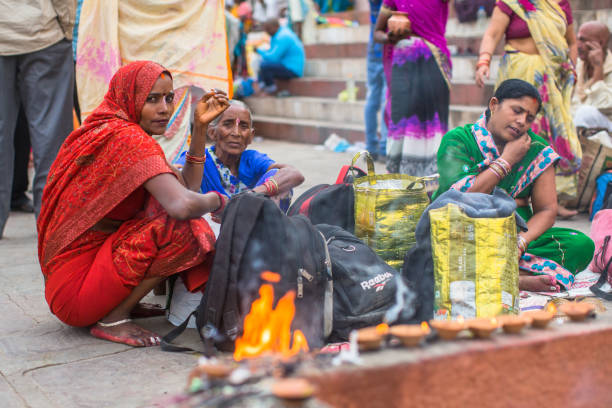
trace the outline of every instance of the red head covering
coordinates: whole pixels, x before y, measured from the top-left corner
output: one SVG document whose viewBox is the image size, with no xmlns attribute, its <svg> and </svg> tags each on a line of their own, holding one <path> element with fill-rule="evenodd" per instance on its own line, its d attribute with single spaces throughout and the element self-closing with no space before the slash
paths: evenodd
<svg viewBox="0 0 612 408">
<path fill-rule="evenodd" d="M 136 61 L 119 69 L 112 78 L 103 101 L 84 122 L 82 126 L 71 133 L 62 146 L 50 170 L 47 182 L 43 192 L 41 213 L 38 219 L 39 259 L 44 274 L 47 263 L 55 255 L 101 219 L 132 192 L 153 176 L 172 171 L 159 144 L 138 125 L 142 108 L 149 93 L 162 72 L 168 72 L 162 65 L 148 61 Z"/>
</svg>

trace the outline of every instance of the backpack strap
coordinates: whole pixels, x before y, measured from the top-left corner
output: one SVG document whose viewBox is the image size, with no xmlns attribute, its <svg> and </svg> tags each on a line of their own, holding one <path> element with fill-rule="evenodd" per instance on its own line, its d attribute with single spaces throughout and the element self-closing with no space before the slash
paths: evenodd
<svg viewBox="0 0 612 408">
<path fill-rule="evenodd" d="M 232 316 L 224 312 L 228 310 L 238 312 L 239 306 L 237 288 L 238 272 L 244 251 L 252 231 L 257 221 L 260 212 L 266 199 L 259 195 L 251 193 L 244 193 L 235 197 L 230 203 L 224 214 L 224 220 L 231 221 L 222 225 L 222 229 L 217 242 L 216 254 L 206 292 L 214 294 L 214 296 L 206 296 L 206 303 L 204 308 L 204 325 L 209 323 L 218 328 L 223 334 L 233 335 L 226 330 L 231 331 L 240 316 Z"/>
<path fill-rule="evenodd" d="M 161 338 L 161 343 L 160 343 L 162 351 L 175 352 L 185 352 L 189 351 L 196 352 L 200 352 L 200 350 L 197 350 L 187 347 L 171 344 L 173 340 L 174 340 L 184 332 L 192 316 L 196 316 L 197 310 L 196 308 L 185 320 L 185 321 Z"/>
</svg>

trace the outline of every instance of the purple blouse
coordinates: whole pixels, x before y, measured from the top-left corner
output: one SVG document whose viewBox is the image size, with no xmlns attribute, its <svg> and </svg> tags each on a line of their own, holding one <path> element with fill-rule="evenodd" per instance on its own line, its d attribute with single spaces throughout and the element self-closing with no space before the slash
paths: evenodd
<svg viewBox="0 0 612 408">
<path fill-rule="evenodd" d="M 510 22 L 506 30 L 506 39 L 525 38 L 530 36 L 530 34 L 527 23 L 516 14 L 508 5 L 501 1 L 497 1 L 496 5 L 499 9 L 510 17 Z M 560 0 L 559 5 L 565 14 L 568 27 L 573 21 L 573 17 L 571 7 L 568 0 Z"/>
</svg>

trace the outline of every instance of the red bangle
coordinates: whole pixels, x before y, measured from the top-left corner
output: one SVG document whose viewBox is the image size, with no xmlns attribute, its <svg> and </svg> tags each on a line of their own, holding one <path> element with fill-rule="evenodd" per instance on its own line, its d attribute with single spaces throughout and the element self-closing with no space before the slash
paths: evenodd
<svg viewBox="0 0 612 408">
<path fill-rule="evenodd" d="M 218 192 L 219 191 L 212 190 L 211 192 L 215 194 L 219 197 L 220 203 L 219 207 L 213 211 L 210 212 L 212 213 L 221 213 L 224 208 L 226 204 L 227 199 L 226 196 Z"/>
<path fill-rule="evenodd" d="M 185 161 L 194 164 L 204 164 L 206 160 L 206 155 L 202 156 L 194 156 L 186 152 Z"/>
</svg>

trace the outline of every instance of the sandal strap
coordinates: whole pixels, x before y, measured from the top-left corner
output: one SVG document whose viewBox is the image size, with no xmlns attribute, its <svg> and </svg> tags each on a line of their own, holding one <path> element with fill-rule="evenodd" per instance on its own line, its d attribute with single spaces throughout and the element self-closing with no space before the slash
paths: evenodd
<svg viewBox="0 0 612 408">
<path fill-rule="evenodd" d="M 104 323 L 100 321 L 97 322 L 97 324 L 103 327 L 110 327 L 117 326 L 122 324 L 127 323 L 132 321 L 132 319 L 128 318 L 126 319 L 125 319 L 109 323 Z"/>
</svg>

